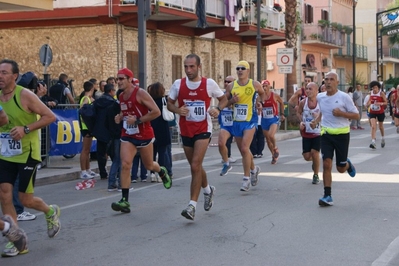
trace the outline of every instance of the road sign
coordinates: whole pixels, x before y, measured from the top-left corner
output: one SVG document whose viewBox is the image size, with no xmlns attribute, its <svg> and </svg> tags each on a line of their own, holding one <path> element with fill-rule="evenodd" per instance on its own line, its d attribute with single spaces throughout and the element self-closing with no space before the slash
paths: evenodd
<svg viewBox="0 0 399 266">
<path fill-rule="evenodd" d="M 291 74 L 292 72 L 292 66 L 279 66 L 279 74 Z"/>
<path fill-rule="evenodd" d="M 50 65 L 52 61 L 52 51 L 49 45 L 48 44 L 44 44 L 40 49 L 39 51 L 39 55 L 41 63 L 46 67 Z"/>
<path fill-rule="evenodd" d="M 277 51 L 277 65 L 280 66 L 293 66 L 294 62 L 294 49 L 292 48 L 278 48 Z"/>
</svg>

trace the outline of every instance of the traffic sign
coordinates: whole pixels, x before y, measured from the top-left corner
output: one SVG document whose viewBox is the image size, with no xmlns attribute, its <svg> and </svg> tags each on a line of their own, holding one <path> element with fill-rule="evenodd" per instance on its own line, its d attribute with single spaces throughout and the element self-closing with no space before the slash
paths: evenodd
<svg viewBox="0 0 399 266">
<path fill-rule="evenodd" d="M 52 51 L 49 45 L 48 44 L 44 44 L 40 49 L 39 51 L 39 55 L 40 61 L 42 64 L 42 65 L 46 67 L 50 65 L 52 61 L 53 56 L 52 55 Z"/>
<path fill-rule="evenodd" d="M 291 74 L 292 72 L 292 66 L 279 66 L 279 74 Z"/>
<path fill-rule="evenodd" d="M 293 66 L 294 62 L 294 49 L 292 48 L 278 48 L 277 51 L 277 65 L 280 66 Z"/>
</svg>

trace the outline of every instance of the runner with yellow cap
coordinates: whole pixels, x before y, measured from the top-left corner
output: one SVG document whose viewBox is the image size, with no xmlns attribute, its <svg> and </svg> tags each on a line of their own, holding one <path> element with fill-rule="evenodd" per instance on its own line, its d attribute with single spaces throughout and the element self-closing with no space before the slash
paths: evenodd
<svg viewBox="0 0 399 266">
<path fill-rule="evenodd" d="M 258 182 L 258 177 L 260 170 L 259 166 L 255 166 L 250 148 L 251 143 L 257 126 L 258 121 L 257 108 L 261 108 L 261 103 L 263 100 L 264 92 L 260 83 L 249 78 L 250 66 L 247 61 L 239 61 L 236 68 L 238 79 L 228 85 L 226 89 L 226 95 L 228 100 L 229 98 L 228 105 L 233 105 L 233 126 L 228 130 L 221 130 L 222 137 L 227 138 L 234 135 L 238 147 L 242 156 L 242 160 L 244 171 L 243 181 L 240 191 L 248 191 L 251 185 L 256 186 Z"/>
</svg>

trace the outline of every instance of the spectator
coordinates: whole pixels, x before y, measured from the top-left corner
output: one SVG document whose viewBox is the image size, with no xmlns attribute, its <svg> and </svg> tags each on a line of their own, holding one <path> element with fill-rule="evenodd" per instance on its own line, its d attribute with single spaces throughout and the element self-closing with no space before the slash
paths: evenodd
<svg viewBox="0 0 399 266">
<path fill-rule="evenodd" d="M 151 121 L 151 125 L 154 129 L 155 139 L 153 146 L 153 156 L 154 162 L 158 155 L 158 159 L 157 161 L 159 165 L 164 165 L 169 173 L 172 173 L 172 165 L 165 164 L 170 160 L 167 160 L 167 148 L 171 143 L 171 137 L 169 129 L 169 123 L 163 119 L 162 115 L 158 116 L 158 117 Z M 149 94 L 154 100 L 162 114 L 163 108 L 163 99 L 167 100 L 165 96 L 165 88 L 161 83 L 157 82 L 149 86 Z M 151 182 L 153 182 L 155 174 L 152 170 L 151 173 Z M 157 182 L 162 182 L 158 176 L 157 178 Z M 172 178 L 171 174 L 168 175 Z"/>
<path fill-rule="evenodd" d="M 104 93 L 104 86 L 107 84 L 105 80 L 101 80 L 99 83 L 99 90 L 95 92 L 94 96 L 95 100 L 99 99 Z"/>
<path fill-rule="evenodd" d="M 80 159 L 81 173 L 80 178 L 85 179 L 91 179 L 100 176 L 96 173 L 90 169 L 90 151 L 92 143 L 93 135 L 88 129 L 86 125 L 79 116 L 80 122 L 80 126 L 81 134 L 83 138 L 82 145 L 82 150 L 80 154 Z M 80 108 L 85 104 L 91 104 L 94 100 L 92 97 L 94 86 L 90 81 L 86 81 L 83 86 L 84 87 L 84 91 L 83 95 L 80 99 Z"/>
<path fill-rule="evenodd" d="M 133 163 L 131 173 L 131 181 L 132 183 L 136 183 L 138 178 L 138 171 L 140 165 L 140 176 L 141 182 L 146 182 L 147 180 L 147 170 L 144 165 L 141 159 L 140 152 L 141 151 L 138 151 L 133 160 Z"/>
<path fill-rule="evenodd" d="M 69 90 L 67 81 L 68 77 L 66 74 L 62 73 L 63 74 L 60 74 L 58 82 L 54 85 L 50 87 L 49 92 L 50 96 L 58 101 L 59 104 L 68 104 L 66 103 L 74 104 L 75 102 L 70 89 Z"/>
</svg>

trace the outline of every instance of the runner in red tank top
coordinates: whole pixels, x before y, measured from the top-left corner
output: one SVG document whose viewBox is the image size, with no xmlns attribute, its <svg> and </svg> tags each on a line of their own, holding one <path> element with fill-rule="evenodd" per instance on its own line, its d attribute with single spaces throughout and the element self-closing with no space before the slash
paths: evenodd
<svg viewBox="0 0 399 266">
<path fill-rule="evenodd" d="M 399 133 L 399 84 L 393 92 L 392 92 L 393 94 L 391 98 L 391 104 L 393 107 L 393 113 L 395 125 L 397 129 L 397 133 Z"/>
<path fill-rule="evenodd" d="M 380 131 L 382 139 L 381 140 L 381 147 L 384 148 L 385 146 L 384 132 L 384 128 L 383 124 L 385 117 L 385 108 L 387 105 L 387 99 L 384 92 L 381 89 L 381 84 L 377 81 L 372 81 L 370 84 L 370 89 L 372 89 L 369 100 L 368 99 L 367 107 L 370 107 L 369 115 L 370 119 L 371 129 L 371 135 L 372 141 L 369 147 L 376 150 L 376 139 L 377 121 L 378 119 L 378 124 Z"/>
<path fill-rule="evenodd" d="M 172 186 L 172 181 L 169 176 L 166 168 L 153 161 L 153 149 L 154 133 L 150 121 L 158 117 L 161 113 L 158 107 L 151 96 L 144 90 L 132 83 L 133 75 L 132 71 L 126 68 L 124 68 L 118 71 L 117 79 L 119 89 L 124 90 L 119 96 L 121 111 L 115 118 L 115 122 L 118 124 L 122 123 L 123 125 L 121 136 L 121 145 L 120 149 L 121 159 L 121 178 L 122 198 L 119 202 L 114 202 L 111 206 L 113 210 L 128 213 L 130 212 L 129 194 L 130 182 L 130 170 L 132 165 L 133 159 L 139 148 L 142 162 L 147 170 L 158 172 L 162 180 L 164 187 L 168 189 Z"/>
<path fill-rule="evenodd" d="M 205 211 L 209 211 L 212 206 L 215 187 L 208 184 L 206 173 L 202 165 L 203 160 L 208 147 L 212 131 L 212 124 L 211 117 L 217 117 L 222 109 L 227 105 L 227 99 L 225 95 L 214 80 L 202 77 L 198 74 L 201 67 L 200 58 L 195 54 L 191 54 L 186 56 L 184 63 L 186 78 L 176 80 L 171 87 L 168 99 L 168 109 L 173 112 L 180 115 L 180 119 L 179 123 L 185 155 L 190 165 L 192 177 L 191 184 L 189 205 L 182 211 L 181 215 L 190 220 L 194 220 L 196 207 L 199 195 L 202 187 L 204 190 L 204 207 Z M 215 108 L 210 108 L 210 102 L 212 96 L 219 100 L 219 105 Z"/>
</svg>

